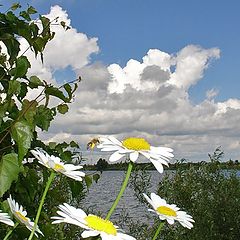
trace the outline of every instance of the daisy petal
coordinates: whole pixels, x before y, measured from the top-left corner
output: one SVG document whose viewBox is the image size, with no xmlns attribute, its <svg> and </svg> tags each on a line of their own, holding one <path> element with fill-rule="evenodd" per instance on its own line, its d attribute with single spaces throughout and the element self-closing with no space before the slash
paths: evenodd
<svg viewBox="0 0 240 240">
<path fill-rule="evenodd" d="M 161 163 L 160 162 L 156 160 L 150 159 L 150 160 L 153 164 L 159 173 L 163 173 L 163 167 Z"/>
<path fill-rule="evenodd" d="M 4 223 L 11 226 L 14 226 L 14 222 L 10 219 L 10 216 L 6 213 L 2 213 L 1 209 L 0 212 L 0 222 Z"/>
<path fill-rule="evenodd" d="M 109 161 L 112 162 L 118 161 L 120 159 L 124 156 L 124 154 L 120 154 L 118 151 L 114 153 L 110 156 Z"/>
<path fill-rule="evenodd" d="M 139 153 L 137 151 L 133 151 L 135 152 L 130 153 L 130 159 L 133 163 L 134 162 L 138 159 Z"/>
<path fill-rule="evenodd" d="M 122 143 L 114 137 L 113 136 L 109 136 L 108 138 L 112 143 L 117 145 L 121 145 Z"/>
<path fill-rule="evenodd" d="M 95 236 L 99 235 L 99 232 L 97 231 L 90 230 L 86 230 L 80 235 L 84 238 L 86 238 Z"/>
<path fill-rule="evenodd" d="M 167 219 L 167 221 L 170 225 L 174 224 L 174 219 Z"/>
</svg>

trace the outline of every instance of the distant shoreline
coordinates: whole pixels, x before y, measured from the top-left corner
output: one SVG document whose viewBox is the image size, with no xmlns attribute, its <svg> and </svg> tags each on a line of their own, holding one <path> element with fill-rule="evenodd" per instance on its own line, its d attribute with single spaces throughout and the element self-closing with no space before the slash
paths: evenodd
<svg viewBox="0 0 240 240">
<path fill-rule="evenodd" d="M 85 170 L 94 171 L 126 171 L 128 166 L 128 162 L 122 162 L 113 164 L 109 164 L 106 160 L 102 159 L 101 159 L 94 165 L 83 165 L 83 166 Z M 165 170 L 189 169 L 191 167 L 197 168 L 203 165 L 206 165 L 212 163 L 210 162 L 205 162 L 204 161 L 195 163 L 189 162 L 180 162 L 172 164 L 169 164 L 169 167 L 165 166 L 164 165 Z M 222 162 L 216 161 L 215 163 L 217 167 L 222 170 L 240 170 L 240 162 L 237 160 L 233 162 L 231 160 L 227 162 Z M 148 170 L 152 171 L 156 170 L 153 164 L 149 163 L 135 163 L 134 165 L 134 169 L 137 170 L 144 170 L 148 171 Z"/>
</svg>

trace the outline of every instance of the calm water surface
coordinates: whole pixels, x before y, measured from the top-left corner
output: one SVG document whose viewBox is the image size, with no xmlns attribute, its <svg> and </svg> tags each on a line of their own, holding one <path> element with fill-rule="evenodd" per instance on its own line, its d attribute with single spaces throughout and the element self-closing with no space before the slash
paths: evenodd
<svg viewBox="0 0 240 240">
<path fill-rule="evenodd" d="M 121 187 L 121 184 L 125 176 L 125 171 L 104 171 L 99 179 L 98 183 L 95 183 L 90 187 L 89 192 L 83 202 L 84 207 L 91 207 L 96 214 L 99 210 L 104 218 L 106 216 L 119 191 Z M 117 219 L 125 209 L 129 216 L 135 220 L 139 220 L 140 221 L 145 222 L 147 216 L 153 216 L 153 214 L 147 212 L 147 206 L 140 203 L 134 195 L 133 190 L 129 187 L 127 187 L 120 201 L 111 218 L 111 220 Z M 151 187 L 148 191 L 156 192 L 158 184 L 161 180 L 164 174 L 160 174 L 156 171 L 147 171 L 151 176 Z"/>
</svg>

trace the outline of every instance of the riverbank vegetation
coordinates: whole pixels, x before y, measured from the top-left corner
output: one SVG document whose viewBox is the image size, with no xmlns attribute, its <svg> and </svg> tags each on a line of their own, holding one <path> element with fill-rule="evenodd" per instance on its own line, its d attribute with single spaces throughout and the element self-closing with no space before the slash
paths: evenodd
<svg viewBox="0 0 240 240">
<path fill-rule="evenodd" d="M 200 163 L 197 168 L 196 165 L 189 165 L 189 168 L 182 164 L 176 164 L 176 169 L 175 174 L 166 174 L 159 184 L 158 190 L 158 194 L 169 202 L 175 203 L 181 205 L 185 211 L 190 212 L 195 220 L 194 228 L 189 231 L 181 227 L 166 225 L 158 239 L 171 240 L 180 240 L 184 239 L 189 240 L 203 240 L 207 239 L 216 240 L 234 240 L 239 239 L 240 233 L 240 178 L 238 170 L 223 171 L 220 163 L 223 153 L 219 148 L 211 155 L 209 155 L 210 161 Z M 149 186 L 149 174 L 141 169 L 135 173 L 135 177 L 131 179 L 131 185 L 136 194 L 136 198 L 141 202 L 143 200 L 140 193 L 142 190 L 146 191 Z M 131 232 L 141 240 L 151 239 L 150 235 L 153 230 L 146 224 L 140 224 L 132 220 L 125 223 L 129 228 Z M 146 188 L 139 191 L 139 186 L 147 186 Z M 155 230 L 158 224 L 158 218 L 154 224 Z M 139 229 L 144 230 L 138 235 Z"/>
</svg>

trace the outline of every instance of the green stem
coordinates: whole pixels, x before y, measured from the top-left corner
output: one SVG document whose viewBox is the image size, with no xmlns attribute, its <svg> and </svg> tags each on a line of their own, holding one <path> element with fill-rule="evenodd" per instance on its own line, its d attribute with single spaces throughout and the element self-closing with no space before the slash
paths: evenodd
<svg viewBox="0 0 240 240">
<path fill-rule="evenodd" d="M 35 231 L 37 227 L 38 222 L 41 212 L 44 202 L 45 199 L 48 191 L 53 180 L 55 176 L 55 173 L 52 171 L 50 176 L 49 177 L 43 194 L 38 208 L 37 214 L 35 219 L 33 228 L 29 237 L 28 240 L 31 240 L 33 238 Z"/>
<path fill-rule="evenodd" d="M 121 198 L 128 183 L 129 178 L 133 167 L 133 163 L 131 161 L 128 166 L 127 172 L 123 183 L 119 193 L 114 202 L 106 217 L 106 220 L 109 220 L 113 212 L 118 204 L 118 203 Z"/>
<path fill-rule="evenodd" d="M 14 227 L 11 229 L 10 229 L 6 235 L 3 240 L 7 240 L 8 238 L 16 228 L 19 224 L 18 222 L 16 223 L 15 223 Z"/>
<path fill-rule="evenodd" d="M 162 229 L 163 226 L 165 222 L 160 222 L 160 223 L 157 230 L 156 231 L 154 237 L 153 236 L 152 240 L 156 240 L 157 238 L 157 237 Z"/>
</svg>

